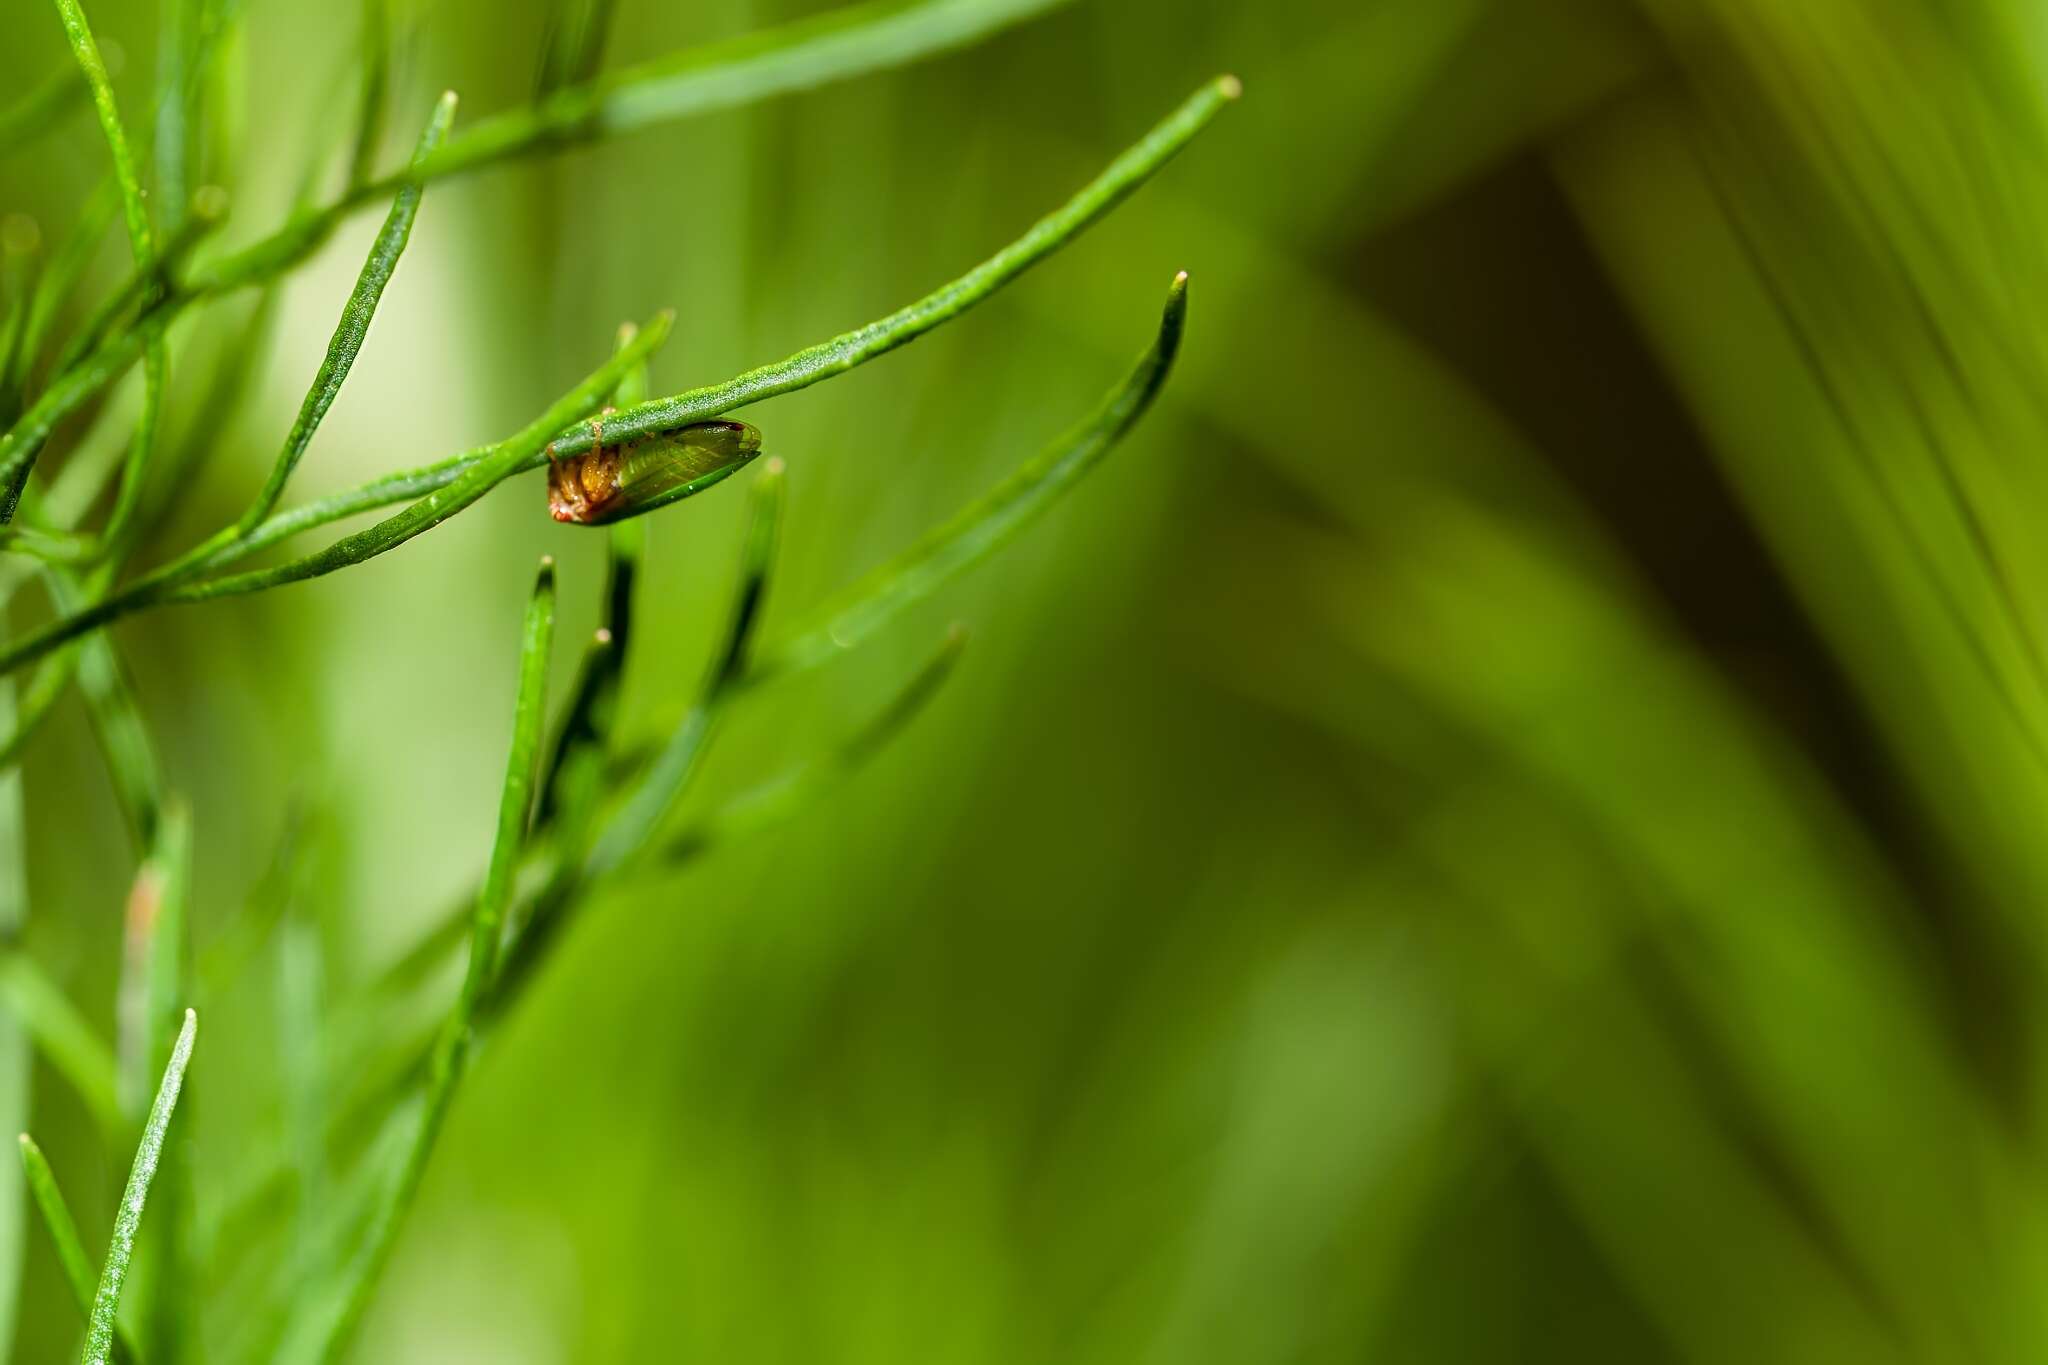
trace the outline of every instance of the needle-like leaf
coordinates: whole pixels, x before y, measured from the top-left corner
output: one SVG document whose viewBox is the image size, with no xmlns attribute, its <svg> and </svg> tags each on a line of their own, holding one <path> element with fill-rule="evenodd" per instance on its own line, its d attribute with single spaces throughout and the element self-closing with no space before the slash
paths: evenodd
<svg viewBox="0 0 2048 1365">
<path fill-rule="evenodd" d="M 364 55 L 358 93 L 357 125 L 351 158 L 348 184 L 351 190 L 367 182 L 372 174 L 385 123 L 391 60 L 391 20 L 389 0 L 362 0 L 361 26 Z M 419 182 L 413 181 L 407 187 L 417 190 Z M 415 153 L 415 170 L 420 155 Z"/>
<path fill-rule="evenodd" d="M 1185 324 L 1187 275 L 1183 273 L 1172 282 L 1155 340 L 1123 383 L 1110 393 L 1095 414 L 1020 466 L 1001 484 L 850 589 L 840 604 L 827 609 L 816 623 L 766 654 L 753 669 L 749 682 L 760 682 L 784 672 L 814 667 L 855 646 L 900 611 L 1004 544 L 1088 473 L 1143 415 L 1165 382 L 1178 352 Z"/>
<path fill-rule="evenodd" d="M 116 1216 L 108 1252 L 94 1296 L 81 1360 L 86 1365 L 105 1365 L 111 1355 L 115 1333 L 115 1317 L 150 1188 L 160 1160 L 173 1111 L 176 1106 L 196 1036 L 196 1014 L 188 1009 L 145 1125 Z"/>
<path fill-rule="evenodd" d="M 517 862 L 532 807 L 544 721 L 546 668 L 553 638 L 555 604 L 554 561 L 543 562 L 524 618 L 513 733 L 490 862 L 472 922 L 470 961 L 455 1004 L 440 1032 L 431 1067 L 427 1094 L 416 1131 L 394 1176 L 382 1186 L 363 1242 L 342 1272 L 338 1291 L 313 1297 L 313 1304 L 337 1303 L 337 1316 L 314 1332 L 319 1345 L 308 1356 L 323 1361 L 335 1358 L 359 1320 L 396 1237 L 399 1224 L 413 1201 L 466 1065 L 473 1019 L 493 972 Z"/>
<path fill-rule="evenodd" d="M 784 470 L 780 460 L 770 459 L 755 482 L 738 575 L 726 631 L 690 710 L 637 780 L 624 805 L 603 824 L 580 867 L 565 860 L 541 892 L 527 920 L 512 937 L 505 967 L 493 985 L 491 1005 L 495 1012 L 516 996 L 564 927 L 577 893 L 617 872 L 644 850 L 694 775 L 723 712 L 745 670 L 748 650 L 765 601 L 779 535 L 784 499 Z"/>
<path fill-rule="evenodd" d="M 235 536 L 246 536 L 269 515 L 359 354 L 376 308 L 406 246 L 424 189 L 418 180 L 402 183 L 384 224 L 374 242 L 305 399 L 265 485 L 235 526 Z M 457 100 L 454 92 L 443 93 L 417 146 L 412 163 L 415 170 L 442 141 L 453 121 Z"/>
</svg>

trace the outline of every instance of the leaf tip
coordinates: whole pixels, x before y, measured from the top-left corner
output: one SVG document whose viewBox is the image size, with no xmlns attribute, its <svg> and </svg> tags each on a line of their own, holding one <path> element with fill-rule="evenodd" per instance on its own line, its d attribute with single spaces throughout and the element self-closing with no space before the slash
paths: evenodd
<svg viewBox="0 0 2048 1365">
<path fill-rule="evenodd" d="M 1243 83 L 1236 75 L 1227 73 L 1218 78 L 1216 87 L 1220 95 L 1225 99 L 1235 101 L 1243 95 Z"/>
</svg>

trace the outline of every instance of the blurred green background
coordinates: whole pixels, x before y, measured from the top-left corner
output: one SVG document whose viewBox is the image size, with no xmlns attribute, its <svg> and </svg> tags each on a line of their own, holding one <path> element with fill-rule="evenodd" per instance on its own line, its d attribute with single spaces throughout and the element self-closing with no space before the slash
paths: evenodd
<svg viewBox="0 0 2048 1365">
<path fill-rule="evenodd" d="M 2048 301 L 2048 16 L 2017 0 L 1083 0 L 962 53 L 436 185 L 356 370 L 300 473 L 301 493 L 340 488 L 508 433 L 602 355 L 619 320 L 679 308 L 654 391 L 708 382 L 883 314 L 1009 241 L 1207 77 L 1235 71 L 1248 94 L 1161 176 L 1069 249 L 963 320 L 854 375 L 744 412 L 790 466 L 791 504 L 767 634 L 941 520 L 1086 410 L 1145 340 L 1172 272 L 1193 274 L 1187 349 L 1159 407 L 1099 473 L 1006 553 L 834 668 L 747 699 L 692 799 L 703 807 L 852 730 L 956 618 L 974 629 L 960 673 L 901 740 L 806 817 L 594 907 L 469 1082 L 355 1357 L 367 1361 L 2016 1361 L 2048 1355 L 2042 974 L 2048 892 L 2048 475 L 2041 306 Z M 280 974 L 212 1001 L 191 1101 L 202 1222 L 294 1132 L 281 1073 L 320 1062 L 309 1029 L 467 889 L 489 850 L 531 560 L 562 561 L 561 680 L 597 616 L 601 538 L 548 523 L 530 477 L 398 553 L 309 585 L 139 617 L 115 631 L 197 831 L 198 938 L 219 943 L 293 830 L 295 915 Z M 76 701 L 28 750 L 30 944 L 95 1019 L 110 1019 L 128 841 Z M 287 211 L 308 149 L 349 135 L 355 9 L 254 0 L 229 66 L 248 119 L 228 239 L 251 239 Z M 655 518 L 625 725 L 648 738 L 676 723 L 720 624 L 744 498 L 726 487 Z M 150 561 L 235 516 L 270 464 L 376 225 L 369 213 L 290 280 L 251 395 Z M 389 164 L 445 86 L 472 118 L 528 97 L 550 8 L 539 0 L 402 0 Z M 87 114 L 0 163 L 0 209 L 66 223 L 106 164 Z M 817 4 L 622 1 L 607 52 L 616 64 L 820 10 Z M 106 1227 L 118 1167 L 73 1098 L 39 1073 L 36 1119 L 87 1229 Z M 16 1358 L 60 1358 L 77 1332 L 46 1247 L 33 1239 Z M 156 20 L 148 3 L 97 0 L 128 107 L 146 108 Z M 15 0 L 0 78 L 20 88 L 69 58 L 54 13 Z M 245 298 L 193 329 L 194 354 L 247 343 Z M 233 1324 L 248 1268 L 220 1271 L 207 1319 Z M 204 370 L 173 370 L 174 432 Z M 93 279 L 103 292 L 125 273 L 116 232 Z"/>
</svg>

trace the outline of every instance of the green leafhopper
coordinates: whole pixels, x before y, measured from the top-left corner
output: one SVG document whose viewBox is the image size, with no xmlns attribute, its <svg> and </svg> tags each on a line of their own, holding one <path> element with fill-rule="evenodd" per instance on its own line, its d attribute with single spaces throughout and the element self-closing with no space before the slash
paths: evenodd
<svg viewBox="0 0 2048 1365">
<path fill-rule="evenodd" d="M 554 521 L 595 526 L 628 517 L 667 499 L 662 496 L 711 474 L 746 463 L 758 453 L 762 437 L 755 427 L 736 421 L 703 422 L 642 434 L 608 446 L 604 444 L 602 417 L 591 421 L 593 444 L 587 451 L 558 460 L 549 446 L 548 507 Z"/>
</svg>

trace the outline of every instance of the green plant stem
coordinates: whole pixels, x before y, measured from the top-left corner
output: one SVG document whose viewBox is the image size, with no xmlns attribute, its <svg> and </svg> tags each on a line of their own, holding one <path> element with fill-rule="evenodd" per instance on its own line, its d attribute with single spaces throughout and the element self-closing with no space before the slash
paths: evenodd
<svg viewBox="0 0 2048 1365">
<path fill-rule="evenodd" d="M 89 1315 L 87 1335 L 81 1358 L 83 1365 L 107 1365 L 115 1334 L 115 1318 L 150 1187 L 153 1181 L 196 1038 L 196 1014 L 188 1009 L 145 1124 L 116 1216 L 112 1237 Z"/>
</svg>

